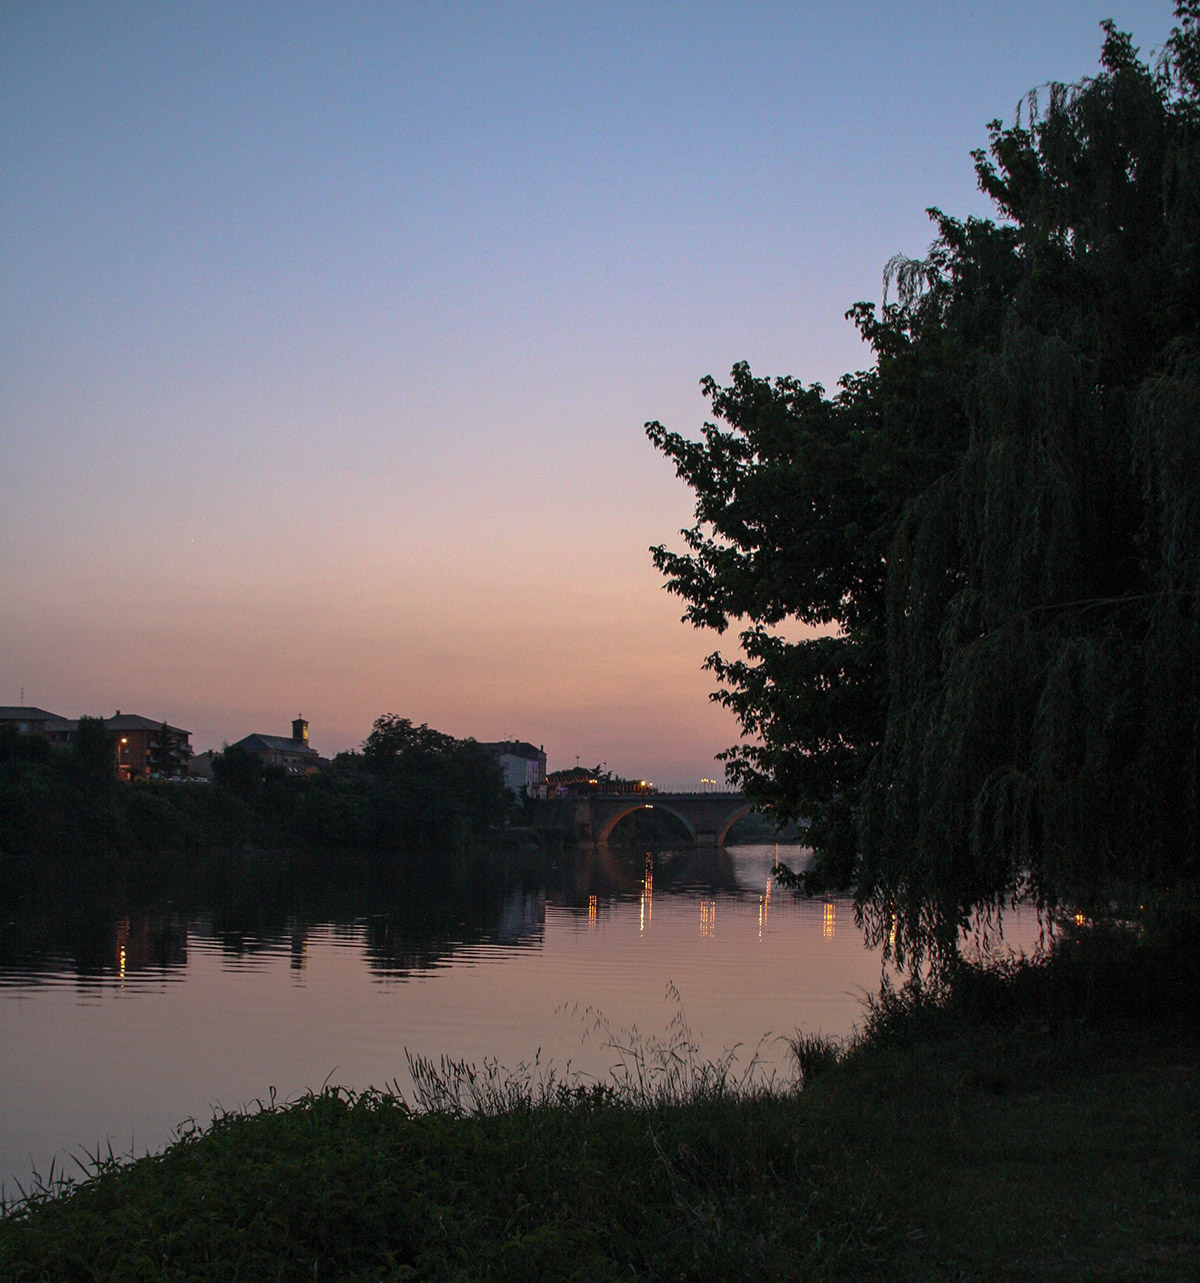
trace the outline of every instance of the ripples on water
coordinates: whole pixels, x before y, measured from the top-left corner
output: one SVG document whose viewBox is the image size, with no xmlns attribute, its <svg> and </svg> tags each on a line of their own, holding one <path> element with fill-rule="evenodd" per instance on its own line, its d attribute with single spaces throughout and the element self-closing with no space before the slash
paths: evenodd
<svg viewBox="0 0 1200 1283">
<path fill-rule="evenodd" d="M 612 1042 L 662 1037 L 673 1020 L 685 1019 L 702 1057 L 713 1059 L 738 1046 L 745 1062 L 757 1051 L 765 1074 L 790 1072 L 782 1036 L 799 1029 L 848 1034 L 882 975 L 879 955 L 865 949 L 848 900 L 802 901 L 770 885 L 775 846 L 749 846 L 721 852 L 583 853 L 546 862 L 502 855 L 466 866 L 454 863 L 357 889 L 339 877 L 297 880 L 286 864 L 243 885 L 222 875 L 211 888 L 165 884 L 148 894 L 106 895 L 91 887 L 76 901 L 60 887 L 23 886 L 0 922 L 0 1178 L 8 1187 L 84 1151 L 144 1152 L 164 1145 L 177 1123 L 265 1099 L 273 1088 L 282 1100 L 328 1081 L 357 1088 L 395 1084 L 408 1091 L 406 1054 L 496 1060 L 511 1067 L 534 1061 L 591 1078 L 605 1077 L 618 1058 Z"/>
</svg>

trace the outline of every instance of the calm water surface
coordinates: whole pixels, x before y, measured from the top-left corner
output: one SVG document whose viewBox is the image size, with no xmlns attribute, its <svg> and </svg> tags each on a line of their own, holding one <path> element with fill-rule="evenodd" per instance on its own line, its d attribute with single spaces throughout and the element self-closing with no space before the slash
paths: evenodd
<svg viewBox="0 0 1200 1283">
<path fill-rule="evenodd" d="M 865 948 L 848 900 L 802 901 L 770 884 L 775 846 L 746 846 L 721 852 L 583 853 L 438 867 L 366 887 L 336 873 L 301 886 L 287 867 L 268 878 L 222 873 L 212 881 L 99 894 L 95 888 L 35 888 L 0 909 L 0 1177 L 10 1194 L 34 1172 L 75 1168 L 71 1156 L 111 1148 L 120 1155 L 159 1149 L 184 1119 L 208 1122 L 215 1110 L 240 1108 L 274 1091 L 281 1100 L 324 1084 L 410 1087 L 405 1054 L 495 1060 L 510 1068 L 535 1060 L 594 1078 L 606 1077 L 620 1057 L 613 1044 L 666 1037 L 681 1015 L 705 1059 L 738 1047 L 741 1066 L 757 1052 L 767 1072 L 789 1073 L 784 1036 L 799 1028 L 842 1036 L 861 1019 L 863 997 L 881 981 L 881 957 Z"/>
</svg>

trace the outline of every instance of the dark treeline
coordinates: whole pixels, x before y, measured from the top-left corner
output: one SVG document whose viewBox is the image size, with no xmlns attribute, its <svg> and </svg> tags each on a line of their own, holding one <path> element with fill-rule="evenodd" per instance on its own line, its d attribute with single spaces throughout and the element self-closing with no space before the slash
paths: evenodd
<svg viewBox="0 0 1200 1283">
<path fill-rule="evenodd" d="M 40 856 L 65 860 L 136 853 L 313 847 L 333 851 L 392 854 L 461 849 L 506 822 L 511 805 L 498 762 L 473 740 L 462 741 L 394 716 L 379 717 L 361 752 L 338 755 L 329 771 L 295 777 L 243 750 L 229 748 L 215 759 L 212 785 L 165 781 L 130 784 L 116 779 L 114 741 L 99 719 L 81 718 L 72 745 L 64 751 L 41 738 L 0 726 L 0 856 Z"/>
</svg>

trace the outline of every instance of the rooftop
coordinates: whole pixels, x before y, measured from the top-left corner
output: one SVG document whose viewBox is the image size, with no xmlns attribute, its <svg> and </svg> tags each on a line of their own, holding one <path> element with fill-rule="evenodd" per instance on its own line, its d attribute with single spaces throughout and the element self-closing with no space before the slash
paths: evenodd
<svg viewBox="0 0 1200 1283">
<path fill-rule="evenodd" d="M 105 727 L 111 731 L 158 731 L 165 723 L 169 732 L 182 735 L 190 735 L 189 731 L 167 724 L 161 719 L 152 719 L 133 714 L 123 714 L 118 710 L 113 717 L 103 719 Z"/>
<path fill-rule="evenodd" d="M 243 738 L 229 747 L 243 748 L 249 751 L 262 751 L 266 750 L 317 756 L 316 750 L 303 741 L 286 736 L 266 735 L 255 733 Z"/>
<path fill-rule="evenodd" d="M 531 760 L 540 760 L 544 755 L 544 750 L 525 741 L 506 740 L 497 742 L 480 742 L 480 747 L 497 756 L 511 756 Z"/>
<path fill-rule="evenodd" d="M 28 721 L 32 722 L 47 721 L 64 721 L 59 715 L 40 708 L 27 706 L 0 706 L 0 721 Z"/>
</svg>

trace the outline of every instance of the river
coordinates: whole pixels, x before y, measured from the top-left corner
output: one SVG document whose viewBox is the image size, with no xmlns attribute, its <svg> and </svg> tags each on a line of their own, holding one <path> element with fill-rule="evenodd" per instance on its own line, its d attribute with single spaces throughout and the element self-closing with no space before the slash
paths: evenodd
<svg viewBox="0 0 1200 1283">
<path fill-rule="evenodd" d="M 511 1071 L 604 1078 L 640 1054 L 653 1062 L 656 1046 L 690 1044 L 701 1060 L 734 1055 L 737 1070 L 786 1077 L 791 1070 L 785 1038 L 799 1029 L 843 1037 L 861 1020 L 864 996 L 880 985 L 882 958 L 865 946 L 846 898 L 805 901 L 772 886 L 771 866 L 797 850 L 757 844 L 719 851 L 569 852 L 552 857 L 499 854 L 470 862 L 434 860 L 383 880 L 352 877 L 339 867 L 301 876 L 285 861 L 270 872 L 222 869 L 211 876 L 154 876 L 131 883 L 27 886 L 0 909 L 0 1180 L 10 1198 L 34 1173 L 80 1172 L 75 1160 L 97 1153 L 140 1154 L 163 1147 L 179 1124 L 334 1083 L 354 1088 L 395 1086 L 411 1097 L 407 1055 L 497 1062 Z M 1009 937 L 1032 940 L 1032 923 L 1018 919 Z"/>
</svg>

